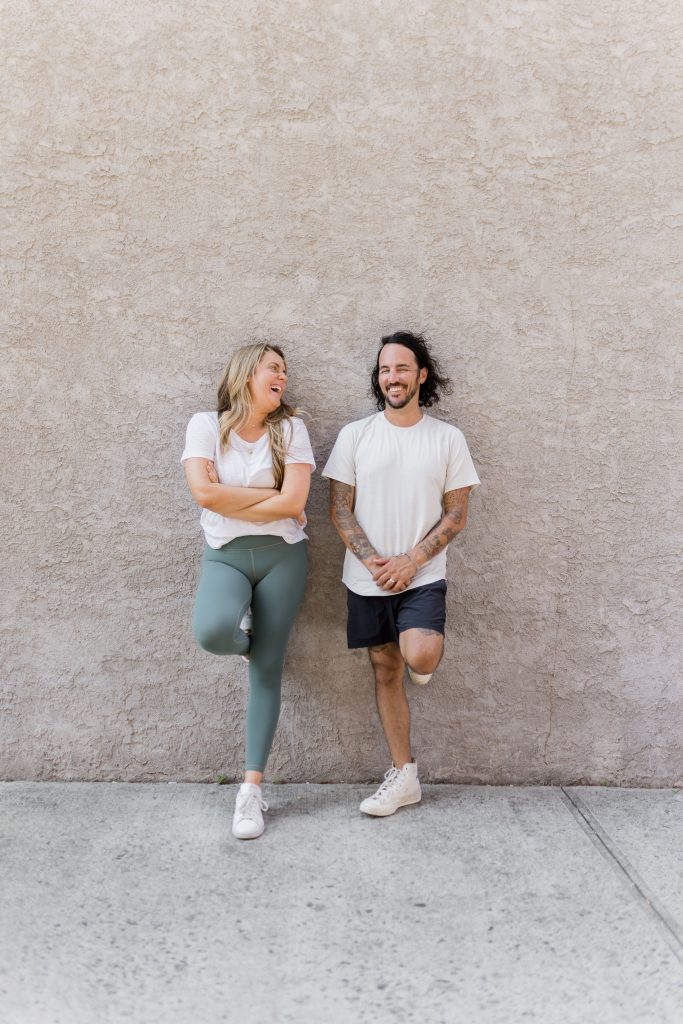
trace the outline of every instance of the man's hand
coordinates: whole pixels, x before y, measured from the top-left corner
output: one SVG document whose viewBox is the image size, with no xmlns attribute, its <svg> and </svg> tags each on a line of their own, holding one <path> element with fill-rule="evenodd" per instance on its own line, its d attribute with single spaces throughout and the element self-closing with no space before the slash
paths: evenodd
<svg viewBox="0 0 683 1024">
<path fill-rule="evenodd" d="M 401 554 L 388 558 L 375 557 L 371 559 L 369 567 L 375 581 L 381 588 L 391 593 L 400 593 L 407 588 L 414 578 L 418 571 L 417 566 L 410 556 L 406 554 Z"/>
<path fill-rule="evenodd" d="M 376 583 L 385 591 L 395 594 L 400 593 L 407 588 L 417 573 L 419 568 L 440 552 L 444 550 L 450 541 L 464 528 L 467 518 L 468 497 L 472 487 L 468 487 L 447 491 L 443 497 L 443 517 L 422 541 L 410 552 L 387 558 L 374 557 L 365 562 L 371 572 Z"/>
</svg>

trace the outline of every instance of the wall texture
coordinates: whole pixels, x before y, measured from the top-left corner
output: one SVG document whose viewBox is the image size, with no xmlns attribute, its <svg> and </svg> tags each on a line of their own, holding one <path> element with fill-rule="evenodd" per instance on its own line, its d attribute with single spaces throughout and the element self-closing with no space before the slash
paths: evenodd
<svg viewBox="0 0 683 1024">
<path fill-rule="evenodd" d="M 342 423 L 368 413 L 367 375 L 380 333 L 403 326 L 425 330 L 455 381 L 454 394 L 438 412 L 464 429 L 482 479 L 467 529 L 449 553 L 449 632 L 445 662 L 428 689 L 412 694 L 415 750 L 425 779 L 485 782 L 602 782 L 646 785 L 683 784 L 681 665 L 681 302 L 683 235 L 683 11 L 678 3 L 647 0 L 353 0 L 320 4 L 311 0 L 118 0 L 14 0 L 3 3 L 2 118 L 3 439 L 0 526 L 4 535 L 0 776 L 7 779 L 207 780 L 240 772 L 246 673 L 239 659 L 215 659 L 195 648 L 188 624 L 202 545 L 178 460 L 189 415 L 212 404 L 219 373 L 233 346 L 255 338 L 281 341 L 289 355 L 293 393 L 311 414 L 310 429 L 321 465 Z M 326 520 L 326 485 L 316 477 L 310 507 L 312 577 L 287 662 L 283 714 L 271 761 L 270 778 L 319 781 L 373 779 L 387 767 L 364 654 L 345 650 L 340 544 Z"/>
</svg>

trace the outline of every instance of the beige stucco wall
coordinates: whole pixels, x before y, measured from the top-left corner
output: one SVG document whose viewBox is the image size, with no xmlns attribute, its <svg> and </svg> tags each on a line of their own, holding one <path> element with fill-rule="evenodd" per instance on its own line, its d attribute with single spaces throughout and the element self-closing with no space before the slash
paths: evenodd
<svg viewBox="0 0 683 1024">
<path fill-rule="evenodd" d="M 289 356 L 293 393 L 311 414 L 310 430 L 321 465 L 342 423 L 368 413 L 367 376 L 380 333 L 404 326 L 425 330 L 454 380 L 455 392 L 439 412 L 464 429 L 482 478 L 467 529 L 451 550 L 447 655 L 430 688 L 412 694 L 415 750 L 426 780 L 675 784 L 683 780 L 680 632 L 680 330 L 683 230 L 683 9 L 671 0 L 526 0 L 291 2 L 14 0 L 3 4 L 2 109 L 3 312 L 2 611 L 3 663 L 0 774 L 3 778 L 207 779 L 239 772 L 246 675 L 242 662 L 205 655 L 194 646 L 188 623 L 202 545 L 178 461 L 188 416 L 211 405 L 219 372 L 233 346 L 255 338 L 281 341 Z M 326 520 L 326 486 L 316 477 L 310 509 L 311 577 L 287 662 L 282 720 L 271 760 L 271 779 L 347 781 L 375 777 L 387 767 L 364 654 L 345 651 L 340 543 Z"/>
</svg>

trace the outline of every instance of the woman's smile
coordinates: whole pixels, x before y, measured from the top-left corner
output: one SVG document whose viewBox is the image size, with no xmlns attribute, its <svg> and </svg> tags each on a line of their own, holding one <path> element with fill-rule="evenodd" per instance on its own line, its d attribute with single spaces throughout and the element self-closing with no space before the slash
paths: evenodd
<svg viewBox="0 0 683 1024">
<path fill-rule="evenodd" d="M 279 406 L 286 388 L 287 374 L 284 363 L 274 352 L 266 352 L 249 381 L 248 386 L 255 407 L 263 407 L 267 414 Z"/>
</svg>

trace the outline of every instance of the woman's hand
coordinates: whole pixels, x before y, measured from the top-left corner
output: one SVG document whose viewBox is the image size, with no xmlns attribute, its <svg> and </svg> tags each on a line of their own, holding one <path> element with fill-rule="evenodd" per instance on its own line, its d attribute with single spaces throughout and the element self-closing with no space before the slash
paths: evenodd
<svg viewBox="0 0 683 1024">
<path fill-rule="evenodd" d="M 209 482 L 214 484 L 220 482 L 217 473 L 214 462 L 208 461 L 204 464 Z M 294 517 L 299 525 L 303 527 L 307 524 L 307 517 L 304 510 Z M 279 496 L 280 492 L 275 492 Z"/>
<path fill-rule="evenodd" d="M 233 486 L 221 484 L 213 460 L 199 457 L 193 457 L 185 460 L 184 466 L 187 481 L 192 496 L 201 507 L 218 514 L 228 517 L 280 495 L 279 491 L 274 488 Z"/>
<path fill-rule="evenodd" d="M 207 461 L 205 465 L 206 470 L 209 482 L 214 483 L 220 483 L 215 465 L 212 461 Z M 303 527 L 307 524 L 307 517 L 305 511 L 302 511 L 299 515 L 295 517 L 298 524 Z"/>
<path fill-rule="evenodd" d="M 309 492 L 312 466 L 307 463 L 286 464 L 281 492 L 274 492 L 274 496 L 256 506 L 252 506 L 233 516 L 243 521 L 262 524 L 289 518 L 294 519 L 302 525 L 306 522 L 305 507 Z"/>
</svg>

